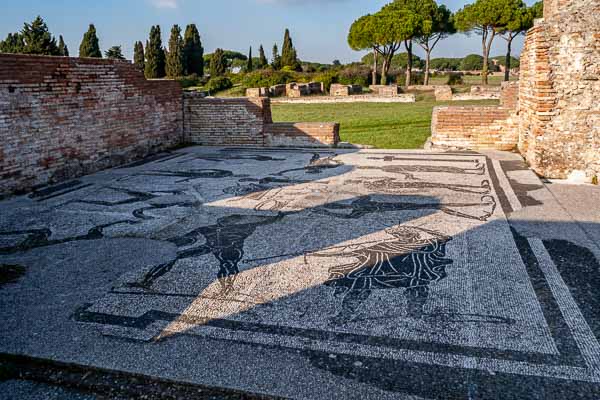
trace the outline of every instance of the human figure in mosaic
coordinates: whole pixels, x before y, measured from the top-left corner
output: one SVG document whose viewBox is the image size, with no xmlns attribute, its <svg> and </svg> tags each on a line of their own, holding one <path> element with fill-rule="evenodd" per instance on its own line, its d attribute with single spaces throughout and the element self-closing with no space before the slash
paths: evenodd
<svg viewBox="0 0 600 400">
<path fill-rule="evenodd" d="M 344 246 L 339 246 L 308 254 L 307 257 L 352 258 L 354 262 L 338 265 L 329 269 L 330 276 L 325 285 L 334 288 L 334 297 L 342 297 L 341 310 L 331 321 L 336 324 L 345 323 L 355 318 L 359 308 L 369 297 L 374 290 L 395 289 L 404 288 L 407 299 L 407 315 L 414 318 L 420 318 L 429 293 L 429 286 L 447 277 L 446 266 L 452 264 L 452 260 L 446 257 L 446 244 L 453 238 L 425 228 L 400 226 L 385 230 L 391 239 L 375 242 Z"/>
</svg>

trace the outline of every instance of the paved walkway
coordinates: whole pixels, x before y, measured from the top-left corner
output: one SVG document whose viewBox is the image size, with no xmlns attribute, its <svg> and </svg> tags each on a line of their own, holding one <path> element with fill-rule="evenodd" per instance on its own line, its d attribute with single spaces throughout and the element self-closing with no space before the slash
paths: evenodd
<svg viewBox="0 0 600 400">
<path fill-rule="evenodd" d="M 324 151 L 193 147 L 0 202 L 0 261 L 4 273 L 0 290 L 0 351 L 208 386 L 292 398 L 371 398 L 532 399 L 597 398 L 600 391 L 600 264 L 600 211 L 598 187 L 544 184 L 512 153 L 434 153 L 419 151 Z"/>
</svg>

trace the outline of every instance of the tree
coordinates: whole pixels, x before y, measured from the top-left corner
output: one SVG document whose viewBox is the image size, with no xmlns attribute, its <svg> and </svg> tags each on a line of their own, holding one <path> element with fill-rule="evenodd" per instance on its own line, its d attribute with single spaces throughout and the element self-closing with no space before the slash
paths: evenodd
<svg viewBox="0 0 600 400">
<path fill-rule="evenodd" d="M 465 6 L 455 14 L 455 23 L 458 30 L 462 32 L 469 32 L 474 31 L 481 36 L 483 63 L 481 75 L 483 84 L 488 85 L 488 75 L 489 53 L 494 39 L 498 33 L 504 29 L 507 21 L 507 15 L 510 15 L 511 3 L 518 0 L 476 0 L 475 3 Z"/>
<path fill-rule="evenodd" d="M 133 61 L 134 65 L 142 71 L 144 70 L 145 64 L 144 48 L 142 42 L 140 41 L 136 41 L 134 45 L 134 54 Z"/>
<path fill-rule="evenodd" d="M 186 28 L 184 36 L 184 48 L 185 70 L 185 74 L 196 74 L 201 77 L 204 75 L 204 50 L 201 41 L 200 35 L 195 24 L 189 24 Z"/>
<path fill-rule="evenodd" d="M 412 37 L 419 24 L 419 17 L 409 10 L 396 6 L 393 3 L 383 7 L 380 11 L 373 15 L 368 15 L 360 18 L 354 22 L 350 29 L 348 37 L 348 42 L 351 48 L 358 50 L 372 49 L 382 57 L 381 78 L 381 84 L 387 84 L 387 75 L 394 55 L 404 42 Z"/>
<path fill-rule="evenodd" d="M 83 57 L 102 58 L 102 56 L 99 45 L 99 41 L 96 32 L 95 26 L 92 24 L 90 24 L 88 30 L 84 35 L 81 43 L 79 49 L 79 57 Z"/>
<path fill-rule="evenodd" d="M 337 59 L 333 60 L 332 64 L 334 67 L 338 67 L 342 66 L 341 62 Z"/>
<path fill-rule="evenodd" d="M 424 85 L 428 85 L 431 65 L 431 53 L 439 42 L 441 40 L 456 32 L 454 25 L 453 17 L 451 12 L 445 5 L 439 5 L 433 0 L 424 0 L 420 9 L 420 13 L 423 19 L 423 22 L 416 38 L 416 42 L 422 47 L 425 52 L 425 64 Z"/>
<path fill-rule="evenodd" d="M 483 70 L 484 63 L 484 59 L 481 55 L 475 54 L 470 54 L 463 58 L 460 64 L 459 69 L 463 71 L 479 71 Z"/>
<path fill-rule="evenodd" d="M 505 17 L 505 25 L 499 32 L 501 36 L 507 43 L 507 48 L 504 80 L 508 82 L 510 78 L 511 60 L 511 49 L 514 38 L 524 33 L 532 27 L 534 19 L 542 17 L 543 9 L 540 4 L 544 5 L 541 1 L 528 8 L 522 0 L 516 0 L 509 3 L 507 9 L 507 14 Z"/>
<path fill-rule="evenodd" d="M 210 63 L 210 69 L 211 79 L 217 77 L 224 75 L 226 71 L 227 67 L 227 62 L 224 53 L 222 49 L 218 48 L 212 55 Z"/>
<path fill-rule="evenodd" d="M 184 47 L 183 40 L 181 36 L 181 28 L 176 24 L 172 27 L 169 42 L 169 50 L 166 54 L 166 75 L 170 78 L 175 78 L 183 76 L 185 68 L 184 66 L 185 62 L 184 57 Z"/>
<path fill-rule="evenodd" d="M 268 66 L 268 62 L 262 45 L 261 43 L 259 50 L 259 58 L 258 65 L 257 65 L 259 69 L 263 69 L 267 67 Z"/>
<path fill-rule="evenodd" d="M 146 45 L 146 51 L 145 74 L 146 78 L 150 79 L 163 78 L 165 75 L 165 54 L 162 45 L 160 26 L 156 25 L 151 28 L 149 39 Z"/>
<path fill-rule="evenodd" d="M 246 68 L 247 73 L 248 72 L 251 72 L 253 69 L 252 50 L 252 47 L 250 47 L 249 52 Z"/>
<path fill-rule="evenodd" d="M 110 47 L 106 52 L 105 50 L 105 57 L 109 59 L 124 60 L 125 60 L 125 58 L 122 53 L 122 49 L 120 45 L 118 46 L 114 46 Z"/>
<path fill-rule="evenodd" d="M 297 54 L 292 41 L 290 34 L 289 29 L 285 29 L 284 38 L 281 56 L 281 67 L 289 67 L 294 70 L 298 69 L 299 63 L 297 58 Z"/>
<path fill-rule="evenodd" d="M 31 24 L 25 23 L 20 35 L 23 45 L 20 52 L 27 54 L 50 55 L 59 55 L 58 48 L 55 38 L 51 35 L 45 22 L 40 16 L 37 16 Z"/>
<path fill-rule="evenodd" d="M 0 41 L 0 52 L 7 53 L 22 53 L 23 51 L 24 44 L 22 35 L 19 33 L 9 33 L 4 41 Z"/>
<path fill-rule="evenodd" d="M 69 51 L 67 46 L 65 43 L 62 35 L 59 35 L 58 51 L 58 55 L 68 57 L 69 55 Z"/>
<path fill-rule="evenodd" d="M 274 44 L 272 52 L 272 68 L 275 70 L 280 70 L 282 66 L 281 57 L 279 56 L 277 44 Z"/>
</svg>

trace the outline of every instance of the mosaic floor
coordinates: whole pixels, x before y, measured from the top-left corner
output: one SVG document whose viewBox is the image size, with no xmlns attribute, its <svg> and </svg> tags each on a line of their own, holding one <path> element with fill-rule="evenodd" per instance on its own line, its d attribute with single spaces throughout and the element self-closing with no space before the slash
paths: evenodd
<svg viewBox="0 0 600 400">
<path fill-rule="evenodd" d="M 540 182 L 517 161 L 496 159 L 481 154 L 365 151 L 340 152 L 296 150 L 189 148 L 1 202 L 0 263 L 10 267 L 11 279 L 0 287 L 0 316 L 11 323 L 0 329 L 0 351 L 32 355 L 262 393 L 301 398 L 390 398 L 413 395 L 428 398 L 495 398 L 502 390 L 505 398 L 547 398 L 577 388 L 581 398 L 596 398 L 600 380 L 599 322 L 561 273 L 574 262 L 550 239 L 527 234 L 510 223 L 510 217 L 544 204 L 532 194 L 543 189 Z M 282 354 L 291 354 L 290 367 L 296 365 L 318 383 L 330 378 L 332 382 L 313 389 L 290 379 L 287 390 L 268 380 L 286 381 Z M 180 367 L 158 368 L 166 362 L 193 361 L 189 353 L 218 352 L 219 345 L 232 350 L 218 363 L 208 356 L 198 362 L 199 373 Z M 226 379 L 236 358 L 265 371 Z M 569 241 L 575 253 L 589 255 L 579 262 L 592 269 L 599 265 L 593 253 Z M 56 329 L 41 325 L 55 311 Z M 29 335 L 38 328 L 47 345 L 40 349 L 40 335 Z"/>
</svg>

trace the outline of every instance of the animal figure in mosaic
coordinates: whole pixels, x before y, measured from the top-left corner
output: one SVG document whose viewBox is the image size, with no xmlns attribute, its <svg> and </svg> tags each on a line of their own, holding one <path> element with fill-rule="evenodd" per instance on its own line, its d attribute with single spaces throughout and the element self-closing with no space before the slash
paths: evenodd
<svg viewBox="0 0 600 400">
<path fill-rule="evenodd" d="M 360 197 L 348 203 L 344 201 L 334 202 L 316 207 L 311 211 L 319 214 L 348 219 L 357 219 L 371 213 L 402 211 L 425 210 L 438 210 L 453 216 L 481 221 L 486 221 L 493 215 L 496 208 L 496 202 L 493 196 L 484 195 L 479 202 L 473 203 L 467 202 L 463 203 L 427 201 L 422 202 L 400 201 L 395 202 L 383 201 L 376 201 L 369 195 Z M 477 213 L 471 211 L 473 208 Z"/>
<path fill-rule="evenodd" d="M 167 263 L 158 265 L 148 271 L 140 282 L 129 283 L 129 286 L 150 289 L 156 280 L 168 273 L 175 265 L 178 260 L 197 257 L 211 253 L 219 263 L 219 269 L 216 275 L 221 286 L 221 295 L 225 296 L 233 290 L 236 276 L 239 272 L 238 266 L 244 255 L 244 242 L 261 226 L 275 223 L 283 218 L 285 214 L 281 214 L 268 216 L 260 215 L 244 215 L 234 214 L 219 218 L 215 225 L 203 226 L 193 230 L 182 236 L 169 239 L 169 241 L 177 245 L 180 249 L 177 253 L 176 259 Z M 203 238 L 205 242 L 200 245 L 195 245 Z"/>
<path fill-rule="evenodd" d="M 379 170 L 384 172 L 402 175 L 407 179 L 414 180 L 420 180 L 413 174 L 418 173 L 447 173 L 454 174 L 477 175 L 485 175 L 485 165 L 478 162 L 471 168 L 466 168 L 451 166 L 406 164 L 402 165 L 370 166 L 359 166 L 358 169 L 365 170 Z"/>
<path fill-rule="evenodd" d="M 352 258 L 352 262 L 329 268 L 330 278 L 323 284 L 334 289 L 334 296 L 342 298 L 340 311 L 331 321 L 336 324 L 345 323 L 355 318 L 359 308 L 375 290 L 404 289 L 407 297 L 407 315 L 414 318 L 420 318 L 429 293 L 429 286 L 447 277 L 446 266 L 452 264 L 453 260 L 446 258 L 446 244 L 453 238 L 438 232 L 420 227 L 398 226 L 385 230 L 391 239 L 375 242 L 333 247 L 320 251 L 307 254 L 306 257 L 329 258 Z"/>
</svg>

